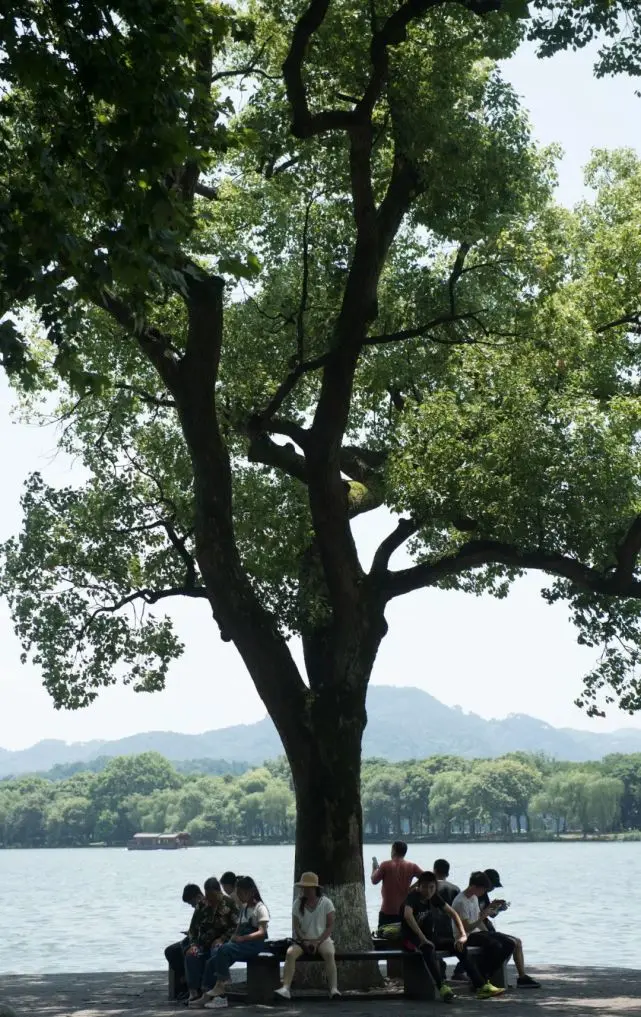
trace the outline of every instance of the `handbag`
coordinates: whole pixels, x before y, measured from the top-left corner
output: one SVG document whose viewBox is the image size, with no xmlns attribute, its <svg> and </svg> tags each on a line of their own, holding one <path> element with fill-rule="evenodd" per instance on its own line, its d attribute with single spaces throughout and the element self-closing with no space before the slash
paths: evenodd
<svg viewBox="0 0 641 1017">
<path fill-rule="evenodd" d="M 266 940 L 264 944 L 264 949 L 278 957 L 282 960 L 284 960 L 289 948 L 295 941 L 291 938 L 283 938 L 285 939 L 273 940 Z"/>
</svg>

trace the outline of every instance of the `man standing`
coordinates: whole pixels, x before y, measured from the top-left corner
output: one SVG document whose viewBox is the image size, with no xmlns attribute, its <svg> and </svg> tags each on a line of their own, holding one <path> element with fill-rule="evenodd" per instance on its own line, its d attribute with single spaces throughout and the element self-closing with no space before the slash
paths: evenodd
<svg viewBox="0 0 641 1017">
<path fill-rule="evenodd" d="M 186 998 L 188 994 L 185 972 L 184 954 L 189 945 L 189 936 L 168 946 L 164 951 L 167 962 L 173 974 L 173 998 L 177 999 Z M 194 884 L 187 884 L 184 888 L 182 896 L 183 901 L 195 910 L 198 904 L 204 900 L 204 895 L 198 886 Z"/>
<path fill-rule="evenodd" d="M 461 919 L 468 938 L 468 945 L 480 948 L 482 952 L 478 967 L 485 980 L 489 981 L 494 972 L 500 969 L 513 953 L 514 943 L 507 937 L 498 937 L 486 929 L 485 920 L 496 912 L 491 904 L 481 909 L 479 905 L 479 898 L 483 897 L 491 887 L 490 881 L 484 872 L 476 871 L 471 874 L 467 888 L 454 899 L 452 907 Z M 453 926 L 454 936 L 458 930 Z"/>
<path fill-rule="evenodd" d="M 413 879 L 421 875 L 422 871 L 421 867 L 406 860 L 408 847 L 406 843 L 401 841 L 394 841 L 391 850 L 391 859 L 379 864 L 376 858 L 372 858 L 372 867 L 371 882 L 375 885 L 382 882 L 382 903 L 379 915 L 379 928 L 385 925 L 398 923 L 401 908 L 406 898 Z"/>
<path fill-rule="evenodd" d="M 525 969 L 524 953 L 522 941 L 517 937 L 513 937 L 496 931 L 492 923 L 486 920 L 486 925 L 493 936 L 512 943 L 513 949 L 513 958 L 517 973 L 517 988 L 540 989 L 540 984 L 528 974 Z M 506 911 L 510 904 L 504 900 L 498 898 L 491 901 L 487 892 L 479 900 L 480 909 L 492 908 L 491 914 L 494 918 L 500 913 Z M 490 890 L 502 888 L 499 872 L 493 868 L 484 870 L 490 884 Z"/>
<path fill-rule="evenodd" d="M 438 859 L 434 861 L 433 870 L 437 878 L 437 889 L 438 895 L 450 905 L 455 898 L 461 892 L 459 887 L 455 884 L 449 881 L 450 865 L 448 861 L 444 859 Z"/>
</svg>

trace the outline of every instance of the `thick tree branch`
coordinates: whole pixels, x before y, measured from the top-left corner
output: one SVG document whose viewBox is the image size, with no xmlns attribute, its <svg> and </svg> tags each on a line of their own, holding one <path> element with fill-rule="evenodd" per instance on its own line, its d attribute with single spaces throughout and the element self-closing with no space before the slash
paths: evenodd
<svg viewBox="0 0 641 1017">
<path fill-rule="evenodd" d="M 311 0 L 294 29 L 291 45 L 282 70 L 293 117 L 292 132 L 299 137 L 308 137 L 332 129 L 349 133 L 351 186 L 356 233 L 354 252 L 332 341 L 332 350 L 323 363 L 321 389 L 305 450 L 310 507 L 318 547 L 337 629 L 349 627 L 362 599 L 362 572 L 349 522 L 349 501 L 346 505 L 341 469 L 341 447 L 349 416 L 355 370 L 371 322 L 378 316 L 377 293 L 382 266 L 404 217 L 417 191 L 418 181 L 414 168 L 397 148 L 388 188 L 378 210 L 375 205 L 371 169 L 371 156 L 373 140 L 372 114 L 388 76 L 388 47 L 403 42 L 409 24 L 434 8 L 442 6 L 445 0 L 407 0 L 376 30 L 376 22 L 370 50 L 371 74 L 361 99 L 352 111 L 327 111 L 311 114 L 302 71 L 309 42 L 324 22 L 331 0 Z M 298 380 L 302 369 L 299 365 L 281 387 L 263 415 L 263 421 L 276 411 Z"/>
<path fill-rule="evenodd" d="M 641 516 L 637 516 L 633 521 L 626 535 L 619 546 L 616 553 L 617 563 L 617 568 L 615 574 L 619 581 L 630 581 L 632 577 L 637 564 L 638 556 L 641 551 Z"/>
<path fill-rule="evenodd" d="M 396 151 L 394 157 L 394 161 L 387 190 L 379 206 L 377 213 L 378 245 L 377 253 L 381 267 L 395 238 L 403 218 L 417 192 L 418 183 L 415 169 Z"/>
<path fill-rule="evenodd" d="M 186 347 L 182 368 L 185 373 L 195 369 L 211 387 L 211 400 L 215 397 L 213 387 L 217 379 L 222 345 L 223 323 L 223 299 L 224 281 L 219 277 L 199 273 L 199 276 L 187 275 L 187 299 L 188 325 Z"/>
<path fill-rule="evenodd" d="M 369 575 L 376 576 L 386 572 L 391 558 L 395 551 L 400 548 L 405 541 L 417 531 L 419 527 L 417 522 L 412 519 L 400 518 L 396 527 L 380 544 L 375 553 Z"/>
<path fill-rule="evenodd" d="M 287 97 L 292 111 L 292 133 L 299 138 L 306 138 L 333 129 L 346 130 L 354 121 L 354 113 L 337 110 L 325 111 L 312 115 L 309 106 L 303 76 L 303 65 L 310 40 L 321 26 L 327 14 L 331 0 L 311 0 L 307 8 L 296 23 L 288 53 L 282 68 Z"/>
<path fill-rule="evenodd" d="M 310 215 L 314 200 L 313 196 L 307 203 L 305 209 L 302 243 L 302 272 L 301 293 L 296 321 L 297 350 L 298 364 L 304 363 L 305 349 L 305 317 L 307 310 L 309 290 L 309 233 Z"/>
<path fill-rule="evenodd" d="M 349 131 L 355 126 L 369 122 L 375 106 L 380 96 L 388 74 L 388 47 L 398 45 L 405 40 L 408 26 L 425 15 L 429 10 L 444 6 L 448 0 L 407 0 L 385 21 L 380 30 L 376 31 L 374 22 L 370 49 L 371 73 L 362 96 L 352 111 L 325 110 L 313 115 L 310 110 L 302 70 L 309 43 L 324 21 L 330 6 L 330 0 L 310 0 L 309 5 L 296 23 L 288 53 L 282 68 L 287 96 L 292 112 L 292 133 L 298 138 L 306 138 L 331 130 Z M 501 9 L 501 0 L 457 0 L 463 6 L 480 16 Z"/>
<path fill-rule="evenodd" d="M 157 407 L 175 408 L 175 400 L 164 397 L 154 395 L 148 392 L 144 389 L 138 386 L 122 383 L 115 383 L 114 388 L 119 391 L 128 392 L 135 395 L 144 402 Z"/>
<path fill-rule="evenodd" d="M 449 302 L 450 306 L 450 313 L 453 318 L 456 314 L 456 300 L 455 289 L 458 281 L 463 273 L 466 258 L 471 248 L 470 244 L 466 242 L 462 242 L 459 247 L 448 281 Z"/>
<path fill-rule="evenodd" d="M 270 420 L 266 430 L 272 434 L 279 434 L 290 438 L 303 449 L 305 447 L 306 437 L 308 432 L 304 427 L 291 421 L 279 417 L 275 417 Z"/>
<path fill-rule="evenodd" d="M 293 156 L 278 164 L 272 159 L 263 166 L 261 171 L 263 175 L 267 180 L 282 173 L 295 166 L 300 162 L 300 156 Z"/>
<path fill-rule="evenodd" d="M 388 573 L 383 585 L 387 600 L 435 584 L 444 578 L 490 564 L 499 564 L 518 570 L 535 570 L 569 580 L 574 586 L 584 591 L 607 596 L 623 596 L 641 599 L 641 582 L 630 577 L 613 574 L 607 575 L 567 555 L 536 550 L 522 550 L 515 545 L 489 540 L 469 541 L 455 554 L 430 563 L 420 564 L 404 570 Z"/>
<path fill-rule="evenodd" d="M 185 589 L 195 589 L 197 586 L 197 571 L 196 562 L 193 556 L 187 548 L 186 543 L 186 536 L 180 537 L 175 528 L 172 520 L 166 519 L 162 519 L 161 521 L 170 542 L 185 566 L 185 574 L 184 585 Z"/>
<path fill-rule="evenodd" d="M 365 339 L 363 344 L 367 346 L 389 344 L 425 336 L 429 332 L 442 325 L 455 323 L 460 321 L 477 320 L 479 311 L 470 311 L 470 312 L 453 315 L 449 314 L 440 316 L 414 328 L 402 330 L 392 333 L 370 336 Z M 447 345 L 469 344 L 474 341 L 467 336 L 460 339 L 446 339 L 434 337 L 430 337 L 430 341 Z"/>
<path fill-rule="evenodd" d="M 369 449 L 358 446 L 347 445 L 341 447 L 340 458 L 341 471 L 351 478 L 365 485 L 369 485 L 379 472 L 387 457 L 387 452 Z"/>
<path fill-rule="evenodd" d="M 331 356 L 331 351 L 305 362 L 297 364 L 290 372 L 278 388 L 265 408 L 254 415 L 255 424 L 269 430 L 269 422 L 295 387 L 300 378 L 307 373 L 320 369 L 328 362 Z"/>
<path fill-rule="evenodd" d="M 178 597 L 186 597 L 194 599 L 207 599 L 208 595 L 204 586 L 190 587 L 171 587 L 163 589 L 154 589 L 144 588 L 130 594 L 111 604 L 102 606 L 94 610 L 81 629 L 78 638 L 78 644 L 80 644 L 96 618 L 104 614 L 114 614 L 126 606 L 141 602 L 147 605 L 153 605 L 163 600 Z"/>
<path fill-rule="evenodd" d="M 597 333 L 602 333 L 613 328 L 626 324 L 635 325 L 641 325 L 641 311 L 637 311 L 626 315 L 597 327 Z"/>
<path fill-rule="evenodd" d="M 257 66 L 262 57 L 268 45 L 266 42 L 249 61 L 248 63 L 240 67 L 223 70 L 213 73 L 212 78 L 212 83 L 234 77 L 246 77 L 253 74 L 259 77 L 272 81 L 280 81 L 280 78 L 272 77 Z"/>
<path fill-rule="evenodd" d="M 248 453 L 249 461 L 269 466 L 281 471 L 305 484 L 307 483 L 307 469 L 304 456 L 296 451 L 291 443 L 281 444 L 274 442 L 264 431 L 251 435 Z"/>
<path fill-rule="evenodd" d="M 198 182 L 194 188 L 194 193 L 209 200 L 218 200 L 218 190 L 211 186 Z"/>
<path fill-rule="evenodd" d="M 281 445 L 273 441 L 264 432 L 253 436 L 250 442 L 248 453 L 249 461 L 262 464 L 277 470 L 307 485 L 308 481 L 308 470 L 304 456 L 296 452 L 294 446 L 289 443 Z M 348 449 L 342 464 L 342 472 L 353 479 L 341 481 L 341 497 L 348 520 L 379 507 L 382 503 L 382 498 L 372 491 L 362 470 L 358 465 L 356 454 L 353 459 L 350 454 Z"/>
<path fill-rule="evenodd" d="M 257 462 L 280 470 L 304 483 L 307 483 L 307 469 L 304 455 L 297 452 L 291 443 L 280 444 L 272 440 L 266 432 L 254 430 L 250 422 L 248 429 L 250 440 L 248 457 L 250 461 Z M 345 446 L 341 449 L 340 462 L 341 473 L 367 488 L 375 481 L 377 472 L 385 461 L 386 453 L 353 446 Z M 268 430 L 290 436 L 300 447 L 304 448 L 307 433 L 297 425 L 282 421 L 280 427 L 271 426 Z M 369 496 L 369 508 L 373 507 L 373 495 Z M 375 503 L 380 505 L 380 499 Z"/>
<path fill-rule="evenodd" d="M 135 337 L 141 349 L 147 356 L 168 388 L 172 390 L 177 378 L 177 366 L 180 354 L 168 336 L 157 329 L 144 324 L 127 304 L 108 290 L 104 290 L 93 301 L 105 310 L 126 331 Z"/>
</svg>

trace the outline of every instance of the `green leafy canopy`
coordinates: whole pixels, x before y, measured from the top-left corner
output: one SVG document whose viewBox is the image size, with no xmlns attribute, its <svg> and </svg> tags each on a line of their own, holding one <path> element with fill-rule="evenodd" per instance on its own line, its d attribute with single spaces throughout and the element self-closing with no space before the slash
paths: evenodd
<svg viewBox="0 0 641 1017">
<path fill-rule="evenodd" d="M 641 261 L 641 165 L 632 153 L 596 153 L 587 173 L 595 198 L 571 212 L 554 205 L 554 150 L 537 149 L 518 99 L 497 68 L 528 36 L 547 54 L 603 38 L 597 73 L 640 71 L 641 17 L 636 4 L 501 0 L 377 3 L 257 0 L 233 7 L 194 0 L 47 4 L 21 0 L 0 27 L 0 129 L 4 153 L 0 176 L 0 356 L 7 370 L 32 389 L 31 410 L 59 378 L 63 393 L 61 447 L 81 460 L 87 481 L 58 491 L 35 475 L 26 483 L 23 532 L 5 545 L 2 583 L 26 654 L 32 651 L 57 706 L 82 706 L 117 679 L 149 691 L 160 687 L 181 646 L 156 604 L 175 596 L 209 601 L 224 638 L 235 640 L 250 667 L 261 670 L 250 640 L 281 649 L 292 634 L 302 634 L 308 655 L 350 663 L 353 632 L 394 597 L 427 585 L 504 595 L 511 579 L 530 568 L 554 577 L 546 597 L 568 601 L 582 641 L 605 649 L 581 701 L 593 712 L 605 701 L 639 709 L 641 494 L 639 487 L 639 265 Z M 365 574 L 351 539 L 351 519 L 384 506 L 403 517 Z M 391 556 L 409 539 L 414 565 L 393 571 Z M 370 667 L 377 643 L 364 637 Z"/>
</svg>

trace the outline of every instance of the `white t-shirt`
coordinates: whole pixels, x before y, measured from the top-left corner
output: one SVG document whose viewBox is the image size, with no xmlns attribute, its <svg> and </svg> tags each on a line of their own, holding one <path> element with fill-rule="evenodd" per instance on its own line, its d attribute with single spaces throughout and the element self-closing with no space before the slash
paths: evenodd
<svg viewBox="0 0 641 1017">
<path fill-rule="evenodd" d="M 316 907 L 311 910 L 305 906 L 301 915 L 299 899 L 295 904 L 293 910 L 293 917 L 298 923 L 304 940 L 315 940 L 321 937 L 327 926 L 327 916 L 335 911 L 332 901 L 327 896 L 323 896 L 318 899 Z"/>
<path fill-rule="evenodd" d="M 251 926 L 254 930 L 258 929 L 261 923 L 268 923 L 270 917 L 269 912 L 266 906 L 263 902 L 259 902 L 252 906 L 246 905 L 241 907 L 238 920 L 238 927 L 247 926 Z"/>
<path fill-rule="evenodd" d="M 475 896 L 467 897 L 465 893 L 461 892 L 454 899 L 451 906 L 465 923 L 475 923 L 480 917 L 479 899 Z M 456 939 L 460 933 L 453 921 L 452 923 L 453 930 Z M 482 931 L 482 929 L 476 929 L 473 931 Z"/>
</svg>

